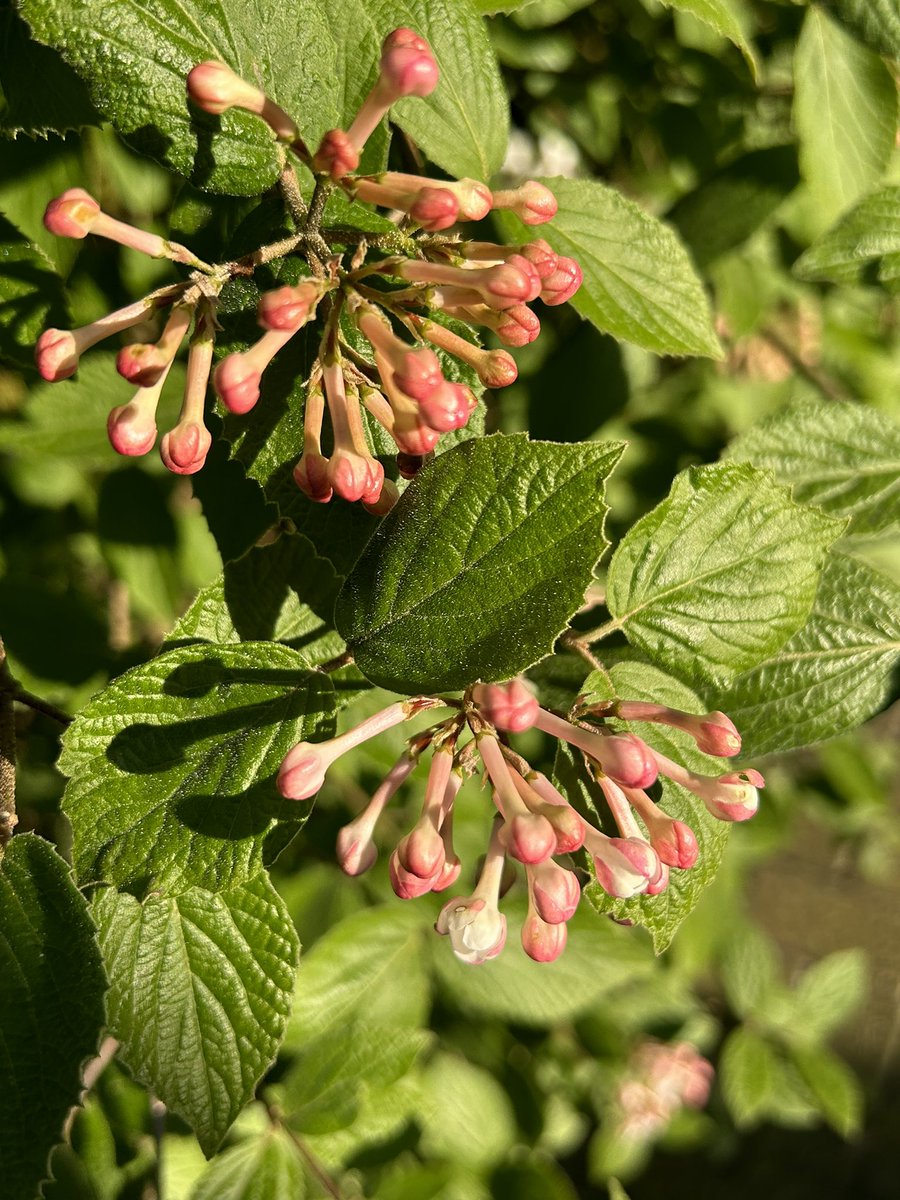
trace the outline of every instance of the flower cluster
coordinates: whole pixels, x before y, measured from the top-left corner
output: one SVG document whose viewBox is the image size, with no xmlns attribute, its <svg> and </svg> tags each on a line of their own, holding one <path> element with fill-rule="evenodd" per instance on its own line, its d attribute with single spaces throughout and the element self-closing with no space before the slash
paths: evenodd
<svg viewBox="0 0 900 1200">
<path fill-rule="evenodd" d="M 424 696 L 394 703 L 340 736 L 320 744 L 300 743 L 286 755 L 278 776 L 278 789 L 287 799 L 308 800 L 322 787 L 328 766 L 348 750 L 423 711 L 438 707 L 452 708 L 454 714 L 413 737 L 362 813 L 340 831 L 337 848 L 340 865 L 351 876 L 367 870 L 376 860 L 375 826 L 386 806 L 428 748 L 432 753 L 421 816 L 389 856 L 391 886 L 402 900 L 448 889 L 458 880 L 462 866 L 452 844 L 453 805 L 464 779 L 482 766 L 496 812 L 484 863 L 472 895 L 450 900 L 441 911 L 435 928 L 449 937 L 455 954 L 466 963 L 478 964 L 499 954 L 506 940 L 506 920 L 498 907 L 508 858 L 523 864 L 529 908 L 521 934 L 524 951 L 536 961 L 550 961 L 561 955 L 582 888 L 575 870 L 555 860 L 585 850 L 599 886 L 614 898 L 655 895 L 668 888 L 670 869 L 689 870 L 698 859 L 698 842 L 690 826 L 667 815 L 646 792 L 661 774 L 697 795 L 714 817 L 726 821 L 745 821 L 755 813 L 763 777 L 753 769 L 710 778 L 685 769 L 614 723 L 618 720 L 662 723 L 688 732 L 708 754 L 730 758 L 740 751 L 741 739 L 731 720 L 720 711 L 699 716 L 644 702 L 619 701 L 594 708 L 577 708 L 569 719 L 542 708 L 526 684 L 520 678 L 503 684 L 474 685 L 461 700 Z M 602 789 L 616 832 L 604 833 L 577 811 L 553 784 L 508 745 L 508 736 L 535 727 L 575 748 Z M 466 727 L 474 736 L 459 745 Z"/>
<path fill-rule="evenodd" d="M 713 1065 L 688 1041 L 668 1045 L 646 1041 L 638 1047 L 631 1059 L 627 1075 L 618 1088 L 615 1103 L 619 1116 L 616 1128 L 618 1136 L 633 1141 L 643 1141 L 653 1138 L 665 1130 L 675 1115 L 684 1107 L 700 1109 L 706 1105 L 714 1075 Z"/>
<path fill-rule="evenodd" d="M 399 473 L 410 479 L 444 433 L 464 427 L 478 403 L 471 389 L 444 374 L 448 358 L 463 364 L 488 388 L 504 387 L 517 379 L 516 363 L 507 349 L 484 349 L 453 324 L 490 329 L 504 346 L 521 347 L 537 338 L 541 323 L 529 303 L 562 304 L 574 294 L 583 278 L 575 261 L 557 254 L 543 238 L 513 246 L 464 240 L 456 227 L 502 209 L 514 211 L 527 226 L 552 219 L 557 203 L 547 187 L 531 180 L 517 189 L 493 191 L 475 179 L 446 181 L 393 171 L 372 175 L 356 174 L 366 142 L 399 98 L 430 95 L 438 81 L 438 67 L 428 44 L 412 30 L 401 27 L 384 39 L 377 80 L 347 130 L 329 130 L 314 154 L 307 149 L 292 118 L 260 90 L 217 61 L 200 63 L 186 77 L 189 100 L 212 115 L 236 106 L 258 115 L 316 178 L 316 189 L 307 208 L 291 165 L 285 167 L 281 183 L 298 227 L 297 236 L 233 264 L 205 265 L 185 247 L 112 218 L 83 189 L 70 189 L 48 205 L 44 220 L 50 232 L 80 239 L 91 233 L 192 268 L 189 280 L 162 289 L 81 329 L 44 331 L 35 350 L 39 372 L 49 382 L 72 376 L 81 353 L 100 340 L 136 326 L 161 307 L 170 311 L 158 341 L 123 346 L 116 369 L 139 389 L 129 403 L 113 409 L 108 426 L 112 446 L 123 455 L 144 455 L 156 443 L 156 410 L 164 382 L 183 339 L 191 332 L 185 398 L 177 425 L 163 436 L 159 450 L 168 469 L 186 475 L 202 468 L 211 442 L 202 414 L 213 360 L 216 300 L 225 282 L 276 256 L 302 255 L 313 275 L 294 286 L 284 286 L 260 296 L 256 318 L 264 333 L 249 349 L 224 356 L 211 374 L 215 390 L 229 412 L 246 414 L 259 400 L 262 374 L 278 352 L 321 310 L 324 328 L 318 354 L 308 379 L 302 453 L 293 473 L 298 486 L 314 501 L 328 502 L 334 494 L 380 513 L 390 510 L 399 492 L 372 451 L 364 411 L 387 431 L 397 447 Z M 325 198 L 336 187 L 351 199 L 389 209 L 397 232 L 367 237 L 322 226 Z M 331 422 L 330 454 L 322 451 L 325 410 Z M 349 267 L 342 261 L 349 240 L 352 253 Z M 348 322 L 361 337 L 348 340 Z"/>
</svg>

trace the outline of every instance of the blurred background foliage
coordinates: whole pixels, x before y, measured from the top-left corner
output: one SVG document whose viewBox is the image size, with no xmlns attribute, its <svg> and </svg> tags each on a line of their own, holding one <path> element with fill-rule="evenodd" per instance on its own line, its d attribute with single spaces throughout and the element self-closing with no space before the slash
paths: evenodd
<svg viewBox="0 0 900 1200">
<path fill-rule="evenodd" d="M 333 863 L 334 834 L 372 791 L 401 748 L 388 738 L 356 752 L 331 773 L 312 820 L 275 869 L 304 945 L 296 1014 L 280 1060 L 210 1168 L 188 1129 L 163 1116 L 117 1066 L 108 1067 L 53 1163 L 52 1200 L 253 1196 L 234 1181 L 264 1178 L 279 1154 L 295 1165 L 297 1196 L 328 1194 L 329 1178 L 346 1198 L 495 1198 L 654 1197 L 886 1197 L 896 1195 L 899 1104 L 898 712 L 888 710 L 859 733 L 761 765 L 769 782 L 759 817 L 733 835 L 724 870 L 664 956 L 655 959 L 645 933 L 580 913 L 561 962 L 540 967 L 511 950 L 477 970 L 460 965 L 430 929 L 438 908 L 429 897 L 408 908 L 392 897 L 383 863 L 365 880 L 346 880 Z M 559 440 L 626 438 L 630 447 L 609 489 L 613 540 L 665 495 L 678 469 L 718 458 L 729 441 L 766 415 L 804 397 L 860 401 L 900 420 L 900 343 L 896 297 L 876 281 L 805 283 L 792 274 L 793 263 L 855 197 L 829 198 L 796 98 L 798 41 L 810 7 L 791 0 L 729 0 L 757 63 L 678 6 L 651 0 L 534 0 L 489 22 L 510 92 L 515 132 L 505 170 L 511 180 L 534 174 L 600 177 L 677 227 L 707 281 L 726 354 L 721 362 L 662 359 L 603 335 L 569 309 L 546 311 L 545 336 L 519 355 L 520 382 L 489 400 L 488 427 Z M 169 279 L 170 267 L 106 246 L 51 240 L 39 226 L 45 201 L 66 186 L 84 185 L 108 208 L 156 231 L 178 230 L 204 256 L 224 244 L 248 210 L 248 201 L 205 197 L 132 152 L 107 128 L 91 125 L 64 138 L 17 136 L 0 147 L 0 207 L 66 280 L 68 296 L 23 276 L 0 286 L 0 624 L 12 671 L 24 686 L 72 713 L 112 676 L 151 655 L 197 591 L 220 571 L 223 523 L 152 458 L 122 464 L 105 443 L 105 413 L 122 395 L 108 354 L 89 356 L 64 410 L 37 378 L 25 347 L 48 321 L 82 323 Z M 645 1136 L 626 1136 L 617 1100 L 645 1043 L 690 1041 L 716 1065 L 716 1081 L 706 1110 L 683 1109 Z M 20 820 L 65 847 L 56 725 L 39 714 L 20 714 Z M 462 860 L 475 862 L 486 837 L 483 801 L 470 782 L 459 807 Z M 900 539 L 884 535 L 858 552 L 893 579 L 900 579 Z M 414 778 L 390 818 L 398 837 L 412 820 L 422 783 Z M 857 189 L 900 180 L 892 148 Z M 14 125 L 17 79 L 7 62 L 5 124 Z M 267 1110 L 286 1113 L 296 1141 L 270 1131 Z M 530 761 L 548 772 L 550 747 L 534 736 Z M 894 71 L 853 40 L 871 70 Z M 344 719 L 375 704 L 365 695 Z M 4 5 L 7 36 L 17 27 Z"/>
</svg>

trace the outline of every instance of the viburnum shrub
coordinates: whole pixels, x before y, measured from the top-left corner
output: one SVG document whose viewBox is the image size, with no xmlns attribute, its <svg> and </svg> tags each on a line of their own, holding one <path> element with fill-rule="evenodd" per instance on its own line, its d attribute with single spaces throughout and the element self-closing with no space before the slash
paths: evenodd
<svg viewBox="0 0 900 1200">
<path fill-rule="evenodd" d="M 726 187 L 737 235 L 673 204 L 670 226 L 575 162 L 562 174 L 504 167 L 509 117 L 495 57 L 478 11 L 529 5 L 217 2 L 20 0 L 27 53 L 52 54 L 74 113 L 46 127 L 88 124 L 99 114 L 184 184 L 164 226 L 121 209 L 114 189 L 56 164 L 30 239 L 9 235 L 10 276 L 19 368 L 41 379 L 0 449 L 28 453 L 28 420 L 53 431 L 58 477 L 20 475 L 22 494 L 66 486 L 72 414 L 105 472 L 111 460 L 84 429 L 104 414 L 111 451 L 138 460 L 157 447 L 180 515 L 202 509 L 222 570 L 142 646 L 110 587 L 110 639 L 119 654 L 68 695 L 72 717 L 22 682 L 14 647 L 0 662 L 0 968 L 10 982 L 0 1005 L 0 1057 L 16 1098 L 15 1120 L 0 1098 L 0 1158 L 16 1200 L 34 1196 L 72 1108 L 114 1057 L 214 1155 L 238 1117 L 238 1140 L 199 1177 L 191 1197 L 275 1195 L 346 1194 L 330 1175 L 417 1119 L 442 1162 L 457 1155 L 441 1118 L 402 1091 L 429 1038 L 420 1028 L 426 966 L 464 1011 L 545 1025 L 587 1012 L 596 997 L 568 1008 L 573 979 L 639 975 L 640 924 L 661 954 L 719 871 L 730 826 L 752 819 L 760 803 L 757 757 L 850 731 L 887 703 L 900 637 L 891 622 L 897 591 L 866 560 L 860 544 L 897 524 L 880 448 L 899 444 L 888 418 L 835 398 L 817 366 L 798 357 L 803 378 L 821 390 L 752 424 L 712 463 L 698 434 L 716 421 L 666 382 L 680 358 L 730 359 L 701 377 L 712 393 L 737 359 L 725 301 L 715 318 L 693 260 L 715 263 L 754 233 Z M 607 1139 L 644 1148 L 683 1110 L 705 1105 L 713 1076 L 709 1027 L 685 1018 L 669 1045 L 632 1028 L 617 1077 L 583 1085 L 600 1096 Z M 617 545 L 607 563 L 607 484 L 628 450 L 604 407 L 609 378 L 585 367 L 584 330 L 629 343 L 634 377 L 664 355 L 659 388 L 697 438 L 671 481 L 657 466 L 613 481 Z M 63 856 L 20 823 L 15 801 L 15 703 L 62 725 Z M 849 269 L 891 271 L 865 233 L 890 197 L 878 193 L 817 235 L 794 268 L 801 279 L 847 281 Z M 825 1029 L 791 1040 L 760 999 L 734 1002 L 747 1039 L 766 1036 L 827 1108 L 809 1059 Z M 116 489 L 165 476 L 154 457 L 112 475 L 96 504 L 146 576 L 144 513 L 117 513 Z M 300 969 L 293 897 L 318 937 L 330 903 L 345 917 Z M 67 320 L 60 275 L 43 301 L 17 288 L 54 261 L 69 281 L 75 320 Z M 323 831 L 339 863 L 321 895 L 304 847 Z M 437 1177 L 402 1192 L 403 1155 L 376 1182 L 378 1197 L 439 1194 Z M 519 430 L 538 377 L 550 397 L 538 440 Z M 107 255 L 114 277 L 106 313 L 82 263 Z M 752 50 L 723 6 L 708 22 L 756 66 Z M 746 1044 L 726 1052 L 729 1105 L 742 1112 L 737 1078 Z M 434 1080 L 466 1073 L 450 1053 L 435 1050 Z M 737 311 L 740 270 L 714 279 Z M 344 1183 L 361 1195 L 365 1154 Z M 649 419 L 641 436 L 671 465 Z M 571 414 L 598 411 L 573 440 Z M 525 952 L 502 955 L 510 927 Z M 613 1173 L 598 1142 L 595 1177 Z M 561 971 L 553 1005 L 539 989 Z M 527 86 L 541 94 L 538 59 Z M 657 151 L 635 136 L 635 157 Z"/>
</svg>

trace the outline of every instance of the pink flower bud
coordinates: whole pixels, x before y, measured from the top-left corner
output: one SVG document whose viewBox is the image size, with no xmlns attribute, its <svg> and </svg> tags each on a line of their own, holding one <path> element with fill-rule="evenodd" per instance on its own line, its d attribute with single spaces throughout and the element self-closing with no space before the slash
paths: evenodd
<svg viewBox="0 0 900 1200">
<path fill-rule="evenodd" d="M 610 896 L 626 899 L 645 892 L 651 880 L 658 878 L 660 873 L 660 860 L 647 841 L 637 837 L 621 838 L 610 838 L 589 826 L 586 831 L 585 848 L 591 853 L 598 883 Z"/>
<path fill-rule="evenodd" d="M 549 306 L 559 305 L 569 300 L 580 287 L 583 281 L 583 273 L 578 263 L 573 259 L 561 256 L 554 271 L 542 280 L 542 284 L 539 295 L 542 301 Z"/>
<path fill-rule="evenodd" d="M 661 705 L 635 701 L 622 701 L 616 706 L 615 713 L 624 720 L 644 721 L 664 724 L 683 730 L 691 735 L 703 752 L 720 757 L 731 757 L 739 753 L 741 748 L 741 737 L 733 722 L 724 713 L 717 711 L 701 715 L 691 714 Z"/>
<path fill-rule="evenodd" d="M 260 395 L 261 373 L 247 357 L 244 353 L 235 352 L 222 359 L 217 366 L 214 375 L 214 386 L 223 403 L 230 412 L 241 414 L 248 412 L 256 405 Z"/>
<path fill-rule="evenodd" d="M 439 432 L 423 422 L 419 422 L 409 428 L 401 430 L 395 428 L 394 435 L 398 447 L 405 456 L 415 458 L 422 458 L 431 453 L 439 441 L 441 436 Z M 400 470 L 406 479 L 412 477 L 404 474 L 402 466 Z"/>
<path fill-rule="evenodd" d="M 174 429 L 164 435 L 160 444 L 160 455 L 167 469 L 173 473 L 183 475 L 196 473 L 204 464 L 212 441 L 210 433 L 203 425 L 195 421 L 180 422 Z"/>
<path fill-rule="evenodd" d="M 394 373 L 394 382 L 402 391 L 415 400 L 422 401 L 431 396 L 446 383 L 437 355 L 427 347 L 421 346 L 414 349 L 407 349 L 397 357 Z"/>
<path fill-rule="evenodd" d="M 555 852 L 556 836 L 552 824 L 542 815 L 522 811 L 507 821 L 506 828 L 507 847 L 510 854 L 524 864 L 536 864 L 544 862 Z"/>
<path fill-rule="evenodd" d="M 653 751 L 660 773 L 696 794 L 704 803 L 709 812 L 718 819 L 728 821 L 743 821 L 751 818 L 758 809 L 759 798 L 757 789 L 766 785 L 762 775 L 757 771 L 750 769 L 717 777 L 703 776 L 689 770 L 658 752 Z"/>
<path fill-rule="evenodd" d="M 516 189 L 493 193 L 493 208 L 512 210 L 526 225 L 535 225 L 545 223 L 554 217 L 558 209 L 558 204 L 553 194 L 546 186 L 535 181 L 528 181 Z"/>
<path fill-rule="evenodd" d="M 525 868 L 529 879 L 530 893 L 537 911 L 542 920 L 550 924 L 557 924 L 568 921 L 573 915 L 579 903 L 581 891 L 577 878 L 572 871 L 567 870 L 549 860 L 543 863 Z"/>
<path fill-rule="evenodd" d="M 412 831 L 401 840 L 396 849 L 398 861 L 405 870 L 423 879 L 431 879 L 443 870 L 445 858 L 444 845 L 437 828 L 426 818 L 422 818 L 416 825 Z"/>
<path fill-rule="evenodd" d="M 506 265 L 519 270 L 527 282 L 527 292 L 523 292 L 519 299 L 526 302 L 536 299 L 542 293 L 542 279 L 535 266 L 524 256 L 517 254 L 510 254 L 506 260 Z"/>
<path fill-rule="evenodd" d="M 684 822 L 671 820 L 667 832 L 651 839 L 651 843 L 662 861 L 666 865 L 683 869 L 689 869 L 695 865 L 699 852 L 697 840 L 693 830 Z"/>
<path fill-rule="evenodd" d="M 262 294 L 259 300 L 257 310 L 258 322 L 264 329 L 271 330 L 296 332 L 310 319 L 322 294 L 322 288 L 314 283 L 302 283 L 296 286 L 284 286 Z"/>
<path fill-rule="evenodd" d="M 517 304 L 497 314 L 497 320 L 481 320 L 480 323 L 488 324 L 505 345 L 520 348 L 533 342 L 540 334 L 541 326 L 538 317 L 524 304 Z"/>
<path fill-rule="evenodd" d="M 389 860 L 389 876 L 392 888 L 398 897 L 405 900 L 417 898 L 430 892 L 441 874 L 439 870 L 432 878 L 424 879 L 405 869 L 401 863 L 398 850 L 394 849 Z"/>
<path fill-rule="evenodd" d="M 455 224 L 459 216 L 459 203 L 455 195 L 445 187 L 422 187 L 411 201 L 407 211 L 412 219 L 426 232 L 438 232 L 448 228 Z"/>
<path fill-rule="evenodd" d="M 506 732 L 521 733 L 533 726 L 538 715 L 538 701 L 525 681 L 517 678 L 505 683 L 479 684 L 472 689 L 472 698 L 487 720 L 498 729 Z"/>
<path fill-rule="evenodd" d="M 760 773 L 754 770 L 747 770 L 722 776 L 715 782 L 715 786 L 698 793 L 710 814 L 721 820 L 735 822 L 747 820 L 753 817 L 758 809 L 759 801 L 758 788 L 764 786 L 764 780 Z"/>
<path fill-rule="evenodd" d="M 305 451 L 293 471 L 293 478 L 299 488 L 312 500 L 319 503 L 328 503 L 332 498 L 334 492 L 329 479 L 328 460 L 322 454 L 314 451 Z"/>
<path fill-rule="evenodd" d="M 454 193 L 459 203 L 459 219 L 477 221 L 482 220 L 490 212 L 493 205 L 493 198 L 489 188 L 479 181 L 468 178 L 462 178 L 448 185 Z"/>
<path fill-rule="evenodd" d="M 337 495 L 350 502 L 361 500 L 370 504 L 376 503 L 380 497 L 384 480 L 384 468 L 377 460 L 343 448 L 337 448 L 328 463 L 328 479 Z"/>
<path fill-rule="evenodd" d="M 331 750 L 332 742 L 317 744 L 302 742 L 292 748 L 282 762 L 277 779 L 277 789 L 286 799 L 301 800 L 309 799 L 317 793 L 323 785 L 327 768 L 334 759 Z"/>
<path fill-rule="evenodd" d="M 430 428 L 441 433 L 461 428 L 466 425 L 471 414 L 477 406 L 477 401 L 470 389 L 460 384 L 445 381 L 444 386 L 421 402 L 419 406 L 422 418 Z"/>
<path fill-rule="evenodd" d="M 337 857 L 340 867 L 347 875 L 358 876 L 370 869 L 377 859 L 377 850 L 371 837 L 361 832 L 355 821 L 339 830 L 337 841 Z"/>
<path fill-rule="evenodd" d="M 398 98 L 406 96 L 426 97 L 434 90 L 439 80 L 439 69 L 428 44 L 424 39 L 414 35 L 416 40 L 402 44 L 386 39 L 380 62 L 383 88 Z"/>
<path fill-rule="evenodd" d="M 220 115 L 231 107 L 243 108 L 263 118 L 281 140 L 293 141 L 299 135 L 296 126 L 289 116 L 257 87 L 248 83 L 222 62 L 206 61 L 193 68 L 187 76 L 187 90 L 189 98 L 203 110 L 212 114 Z"/>
<path fill-rule="evenodd" d="M 260 107 L 263 101 L 263 92 L 246 82 L 225 64 L 217 61 L 205 61 L 194 67 L 187 76 L 186 84 L 189 97 L 199 107 L 211 114 L 220 115 L 233 106 L 249 108 Z"/>
<path fill-rule="evenodd" d="M 551 277 L 558 267 L 559 256 L 545 240 L 537 239 L 519 247 L 519 253 L 530 262 L 537 272 L 542 281 Z"/>
<path fill-rule="evenodd" d="M 82 188 L 70 188 L 48 204 L 44 214 L 43 222 L 46 229 L 55 235 L 79 239 L 84 238 L 91 230 L 101 212 L 99 203 Z"/>
<path fill-rule="evenodd" d="M 313 169 L 317 172 L 328 174 L 332 180 L 337 181 L 358 168 L 360 156 L 359 151 L 352 143 L 348 134 L 339 128 L 325 132 L 321 143 L 312 160 Z"/>
<path fill-rule="evenodd" d="M 150 451 L 156 442 L 157 430 L 153 412 L 148 413 L 144 407 L 134 400 L 128 404 L 113 408 L 109 414 L 107 425 L 109 441 L 116 452 L 125 456 L 140 456 Z"/>
<path fill-rule="evenodd" d="M 575 743 L 587 753 L 598 760 L 605 774 L 624 787 L 640 789 L 650 786 L 658 777 L 658 769 L 654 757 L 647 744 L 633 734 L 619 734 L 607 736 L 601 736 L 597 742 L 580 739 Z"/>
<path fill-rule="evenodd" d="M 566 923 L 550 924 L 542 920 L 537 913 L 532 911 L 527 916 L 521 931 L 521 940 L 524 951 L 535 962 L 553 962 L 564 952 L 567 940 L 567 927 Z"/>
<path fill-rule="evenodd" d="M 79 359 L 79 347 L 76 339 L 71 331 L 49 328 L 42 333 L 35 347 L 35 361 L 41 377 L 48 382 L 58 382 L 70 377 L 76 372 Z"/>
</svg>

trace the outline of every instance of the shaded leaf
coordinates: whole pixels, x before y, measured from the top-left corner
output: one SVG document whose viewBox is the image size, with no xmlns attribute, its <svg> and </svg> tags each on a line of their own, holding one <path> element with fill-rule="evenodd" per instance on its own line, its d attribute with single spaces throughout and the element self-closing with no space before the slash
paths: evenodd
<svg viewBox="0 0 900 1200">
<path fill-rule="evenodd" d="M 92 922 L 85 902 L 72 881 L 69 867 L 49 844 L 32 834 L 14 836 L 0 857 L 0 1067 L 0 1158 L 3 1164 L 2 1194 L 9 1197 L 33 1197 L 48 1174 L 47 1162 L 53 1145 L 62 1140 L 64 1122 L 69 1109 L 80 1101 L 82 1063 L 96 1052 L 104 1016 L 103 996 L 106 982 Z"/>
<path fill-rule="evenodd" d="M 733 42 L 741 51 L 753 73 L 754 78 L 758 78 L 758 64 L 746 30 L 748 13 L 742 6 L 741 0 L 662 0 L 666 5 L 691 15 L 710 27 L 717 33 Z"/>
<path fill-rule="evenodd" d="M 900 10 L 896 0 L 828 0 L 829 10 L 837 19 L 843 23 L 863 42 L 879 53 L 894 59 L 900 58 Z"/>
<path fill-rule="evenodd" d="M 0 279 L 0 356 L 19 366 L 33 369 L 35 344 L 44 328 L 58 322 L 64 324 L 66 312 L 62 281 L 41 251 L 36 248 L 4 217 L 0 214 L 0 260 L 4 264 Z"/>
<path fill-rule="evenodd" d="M 195 645 L 172 650 L 118 678 L 84 708 L 66 734 L 60 769 L 70 777 L 63 804 L 73 827 L 75 868 L 86 881 L 104 880 L 140 892 L 162 889 L 172 893 L 196 886 L 216 891 L 253 878 L 304 823 L 310 806 L 282 800 L 274 789 L 274 777 L 286 752 L 298 741 L 331 734 L 334 695 L 328 677 L 307 672 L 303 659 L 289 648 L 269 642 L 224 646 Z"/>
<path fill-rule="evenodd" d="M 718 1069 L 719 1082 L 725 1102 L 736 1124 L 740 1127 L 748 1127 L 758 1123 L 769 1109 L 778 1069 L 777 1055 L 770 1043 L 745 1025 L 732 1032 L 727 1039 L 720 1055 Z"/>
<path fill-rule="evenodd" d="M 286 1025 L 299 950 L 298 939 L 283 903 L 264 874 L 216 895 L 195 887 L 177 896 L 152 896 L 142 904 L 129 895 L 104 888 L 93 903 L 109 978 L 108 1021 L 111 1032 L 121 1041 L 121 1056 L 133 1074 L 172 1109 L 190 1123 L 208 1157 L 213 1153 L 243 1106 L 252 1098 L 257 1083 L 276 1055 Z"/>
</svg>

